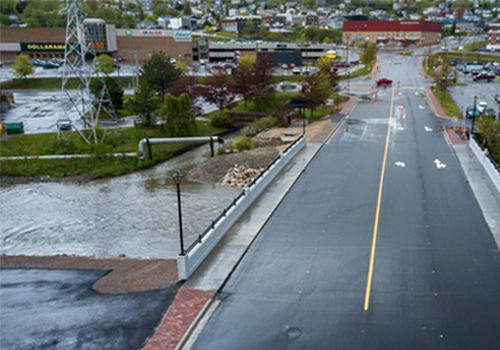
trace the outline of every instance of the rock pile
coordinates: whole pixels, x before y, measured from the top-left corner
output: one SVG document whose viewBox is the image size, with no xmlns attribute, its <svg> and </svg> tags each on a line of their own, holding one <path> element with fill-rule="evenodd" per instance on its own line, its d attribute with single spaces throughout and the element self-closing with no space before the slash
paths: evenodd
<svg viewBox="0 0 500 350">
<path fill-rule="evenodd" d="M 258 177 L 262 170 L 250 168 L 245 167 L 244 165 L 240 165 L 236 164 L 236 165 L 228 170 L 224 176 L 222 181 L 222 185 L 226 185 L 232 187 L 243 187 L 246 185 L 250 185 L 253 180 Z"/>
</svg>

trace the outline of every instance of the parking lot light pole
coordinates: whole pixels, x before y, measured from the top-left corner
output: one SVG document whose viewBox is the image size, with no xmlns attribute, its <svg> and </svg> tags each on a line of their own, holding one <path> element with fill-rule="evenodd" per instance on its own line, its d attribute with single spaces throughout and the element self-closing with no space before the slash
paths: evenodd
<svg viewBox="0 0 500 350">
<path fill-rule="evenodd" d="M 180 245 L 180 255 L 183 256 L 185 255 L 183 237 L 183 227 L 182 220 L 181 201 L 180 184 L 182 180 L 183 177 L 184 176 L 177 171 L 176 172 L 173 176 L 173 178 L 176 184 L 177 188 L 178 211 L 179 223 Z"/>
</svg>

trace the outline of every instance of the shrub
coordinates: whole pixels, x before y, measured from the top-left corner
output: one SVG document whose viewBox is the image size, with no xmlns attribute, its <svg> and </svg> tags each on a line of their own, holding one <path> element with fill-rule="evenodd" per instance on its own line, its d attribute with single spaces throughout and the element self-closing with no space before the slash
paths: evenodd
<svg viewBox="0 0 500 350">
<path fill-rule="evenodd" d="M 214 116 L 212 120 L 212 126 L 213 126 L 220 129 L 229 129 L 234 127 L 234 125 L 231 119 L 225 114 L 220 113 Z"/>
<path fill-rule="evenodd" d="M 253 147 L 251 138 L 247 137 L 238 137 L 234 142 L 234 147 L 239 151 L 247 150 L 251 150 Z"/>
</svg>

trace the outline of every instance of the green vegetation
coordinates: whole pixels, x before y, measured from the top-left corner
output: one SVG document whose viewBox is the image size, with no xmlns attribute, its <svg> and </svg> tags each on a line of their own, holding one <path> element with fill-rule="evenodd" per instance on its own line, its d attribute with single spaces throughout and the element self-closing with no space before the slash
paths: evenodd
<svg viewBox="0 0 500 350">
<path fill-rule="evenodd" d="M 486 47 L 487 43 L 486 41 L 478 41 L 463 45 L 463 51 L 467 52 L 476 51 L 481 48 L 482 48 Z M 458 51 L 459 47 L 455 48 L 454 47 L 454 51 Z"/>
<path fill-rule="evenodd" d="M 498 165 L 500 165 L 500 119 L 496 119 L 493 117 L 480 117 L 477 122 L 478 129 L 480 130 L 480 143 L 489 150 L 489 152 Z"/>
<path fill-rule="evenodd" d="M 441 105 L 446 115 L 452 117 L 456 117 L 460 119 L 462 118 L 462 115 L 460 110 L 453 99 L 450 93 L 446 90 L 443 96 L 443 91 L 439 89 L 436 89 L 432 92 L 440 104 L 442 100 L 443 101 Z"/>
<path fill-rule="evenodd" d="M 21 83 L 26 84 L 26 77 L 29 75 L 33 74 L 35 72 L 35 68 L 33 64 L 32 64 L 28 55 L 21 54 L 16 57 L 15 63 L 12 66 L 10 70 L 14 75 L 14 76 L 18 78 L 23 82 Z"/>
<path fill-rule="evenodd" d="M 234 148 L 240 152 L 244 150 L 249 150 L 253 149 L 252 142 L 251 138 L 243 136 L 244 137 L 240 137 L 236 138 L 233 144 Z"/>
<path fill-rule="evenodd" d="M 344 75 L 340 76 L 340 80 L 342 81 L 351 79 L 366 75 L 371 73 L 373 68 L 373 63 L 374 65 L 373 61 L 371 64 L 368 64 L 363 67 L 359 68 L 358 70 L 354 71 L 347 75 Z"/>
<path fill-rule="evenodd" d="M 10 81 L 0 83 L 0 88 L 5 90 L 26 89 L 35 89 L 52 90 L 61 89 L 62 83 L 62 78 L 53 77 L 55 78 L 28 78 L 24 81 L 21 79 L 14 79 Z M 129 88 L 133 87 L 133 77 L 122 77 L 120 78 L 110 78 L 115 80 L 122 88 Z M 70 78 L 68 82 L 68 88 L 73 89 L 78 88 L 78 80 L 75 78 Z"/>
<path fill-rule="evenodd" d="M 98 145 L 89 145 L 77 134 L 72 135 L 68 142 L 58 141 L 56 133 L 44 134 L 20 135 L 4 141 L 0 141 L 0 156 L 4 157 L 13 156 L 26 156 L 64 154 L 96 154 L 96 158 L 74 159 L 37 160 L 0 161 L 1 169 L 1 175 L 16 176 L 28 176 L 47 175 L 58 177 L 69 175 L 86 175 L 92 178 L 100 178 L 121 175 L 149 167 L 168 160 L 173 152 L 186 147 L 186 145 L 163 145 L 155 146 L 153 152 L 153 159 L 140 160 L 136 157 L 107 157 L 106 153 L 114 153 L 137 152 L 139 141 L 144 138 L 165 137 L 165 130 L 156 126 L 150 128 L 142 127 L 118 129 L 108 129 L 104 144 Z M 197 128 L 199 135 L 213 135 L 222 131 L 206 123 L 198 122 Z"/>
</svg>

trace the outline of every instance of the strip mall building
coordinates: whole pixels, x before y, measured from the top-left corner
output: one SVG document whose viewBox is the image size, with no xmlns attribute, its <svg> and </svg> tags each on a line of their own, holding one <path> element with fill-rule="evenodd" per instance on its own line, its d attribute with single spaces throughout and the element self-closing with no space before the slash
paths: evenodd
<svg viewBox="0 0 500 350">
<path fill-rule="evenodd" d="M 421 45 L 435 44 L 440 41 L 442 30 L 442 23 L 426 21 L 402 20 L 404 21 L 345 21 L 343 24 L 343 42 L 351 42 L 364 40 L 377 43 L 391 44 L 392 43 L 396 44 L 401 41 L 407 39 L 416 44 Z"/>
<path fill-rule="evenodd" d="M 190 30 L 186 31 L 147 29 L 116 29 L 114 25 L 110 25 L 99 19 L 86 19 L 85 24 L 88 31 L 92 46 L 98 54 L 108 54 L 114 57 L 120 57 L 128 61 L 134 61 L 136 56 L 139 63 L 147 60 L 153 51 L 164 51 L 168 56 L 190 62 L 198 60 L 200 55 L 208 56 L 207 47 L 202 44 L 204 40 L 193 42 Z M 37 58 L 46 60 L 55 57 L 64 58 L 66 28 L 24 28 L 2 27 L 0 31 L 0 54 L 2 62 L 12 63 L 18 54 L 26 54 L 33 59 Z"/>
</svg>

